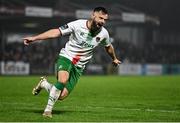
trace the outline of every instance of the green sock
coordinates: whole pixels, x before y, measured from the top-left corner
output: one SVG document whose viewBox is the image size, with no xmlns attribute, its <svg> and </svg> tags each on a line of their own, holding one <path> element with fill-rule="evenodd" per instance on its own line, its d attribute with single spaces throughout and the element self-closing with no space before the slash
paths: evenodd
<svg viewBox="0 0 180 123">
<path fill-rule="evenodd" d="M 64 89 L 65 85 L 64 84 L 60 82 L 56 82 L 54 85 L 57 89 L 62 90 Z"/>
</svg>

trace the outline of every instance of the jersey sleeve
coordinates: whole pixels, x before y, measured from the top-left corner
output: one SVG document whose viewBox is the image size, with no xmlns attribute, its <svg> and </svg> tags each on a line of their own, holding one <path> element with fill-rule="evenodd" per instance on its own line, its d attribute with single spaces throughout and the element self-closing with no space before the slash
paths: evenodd
<svg viewBox="0 0 180 123">
<path fill-rule="evenodd" d="M 59 27 L 59 29 L 62 35 L 66 35 L 72 33 L 73 32 L 75 27 L 74 28 L 75 23 L 74 25 L 75 22 L 73 22 L 75 21 L 71 22 Z"/>
<path fill-rule="evenodd" d="M 111 44 L 109 36 L 109 33 L 106 31 L 105 30 L 104 37 L 100 43 L 102 45 L 106 47 L 110 45 Z"/>
</svg>

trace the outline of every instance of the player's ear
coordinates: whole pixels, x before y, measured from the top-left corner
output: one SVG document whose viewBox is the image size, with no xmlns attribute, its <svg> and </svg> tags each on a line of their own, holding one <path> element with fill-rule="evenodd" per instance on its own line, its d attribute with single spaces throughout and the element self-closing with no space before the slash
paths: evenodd
<svg viewBox="0 0 180 123">
<path fill-rule="evenodd" d="M 91 18 L 92 20 L 95 16 L 93 11 L 91 14 Z"/>
</svg>

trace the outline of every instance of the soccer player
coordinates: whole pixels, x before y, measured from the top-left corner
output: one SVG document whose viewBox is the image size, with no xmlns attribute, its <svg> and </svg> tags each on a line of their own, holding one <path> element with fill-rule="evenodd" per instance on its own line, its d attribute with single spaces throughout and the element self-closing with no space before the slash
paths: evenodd
<svg viewBox="0 0 180 123">
<path fill-rule="evenodd" d="M 89 20 L 81 19 L 68 23 L 56 29 L 51 29 L 45 32 L 35 36 L 23 38 L 24 44 L 28 45 L 33 42 L 40 40 L 44 40 L 46 39 L 59 37 L 65 35 L 70 34 L 69 39 L 64 48 L 61 49 L 57 62 L 57 82 L 53 85 L 49 83 L 45 77 L 41 77 L 41 80 L 33 90 L 33 94 L 36 95 L 40 92 L 42 88 L 46 89 L 49 93 L 49 96 L 47 105 L 44 111 L 43 116 L 48 117 L 52 117 L 52 110 L 55 103 L 58 99 L 61 100 L 68 96 L 73 89 L 82 73 L 85 66 L 91 58 L 93 54 L 93 49 L 100 44 L 101 44 L 105 47 L 106 51 L 110 56 L 112 59 L 112 63 L 117 66 L 121 63 L 121 61 L 117 59 L 112 45 L 109 40 L 109 34 L 108 32 L 103 26 L 106 22 L 108 19 L 108 14 L 107 10 L 103 7 L 96 7 L 93 11 Z"/>
</svg>

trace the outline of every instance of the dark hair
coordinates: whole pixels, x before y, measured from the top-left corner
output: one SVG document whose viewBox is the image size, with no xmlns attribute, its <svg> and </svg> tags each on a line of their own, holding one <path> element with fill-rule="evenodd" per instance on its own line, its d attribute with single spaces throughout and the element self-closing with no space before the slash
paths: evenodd
<svg viewBox="0 0 180 123">
<path fill-rule="evenodd" d="M 100 12 L 101 10 L 104 14 L 108 14 L 108 10 L 107 12 L 106 8 L 102 7 L 96 7 L 96 9 L 95 7 L 93 11 L 96 12 Z"/>
</svg>

